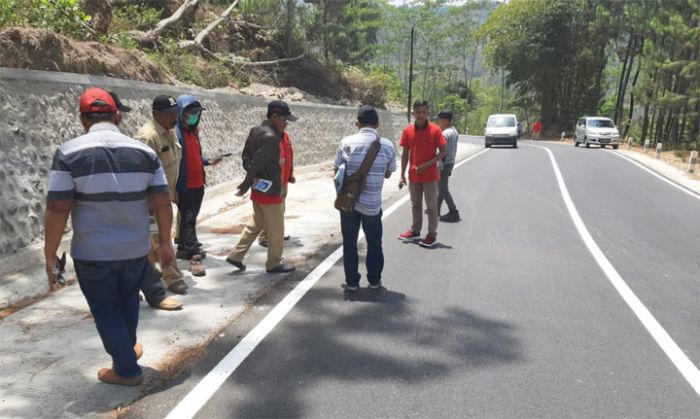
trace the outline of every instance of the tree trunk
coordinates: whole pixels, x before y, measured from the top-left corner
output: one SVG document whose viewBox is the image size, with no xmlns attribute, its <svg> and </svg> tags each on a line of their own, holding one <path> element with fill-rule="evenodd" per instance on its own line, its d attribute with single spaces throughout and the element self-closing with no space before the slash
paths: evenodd
<svg viewBox="0 0 700 419">
<path fill-rule="evenodd" d="M 622 69 L 620 75 L 618 84 L 616 100 L 614 108 L 613 120 L 616 125 L 619 124 L 619 120 L 618 116 L 622 113 L 622 104 L 624 100 L 623 87 L 628 64 L 633 42 L 634 35 L 631 35 L 626 48 L 625 56 L 622 63 Z"/>
<path fill-rule="evenodd" d="M 626 138 L 630 129 L 634 111 L 635 101 L 634 89 L 635 89 L 642 64 L 640 59 L 638 62 L 636 71 L 632 82 L 632 86 L 630 96 L 630 101 L 628 117 L 625 122 L 625 127 L 624 131 L 623 138 Z M 643 39 L 642 44 L 643 46 Z"/>
<path fill-rule="evenodd" d="M 184 16 L 186 12 L 194 7 L 198 4 L 199 0 L 185 0 L 179 8 L 170 16 L 158 22 L 155 26 L 149 33 L 151 35 L 156 37 L 161 35 L 166 28 L 172 25 L 180 20 Z M 89 2 L 93 0 L 85 0 Z"/>
<path fill-rule="evenodd" d="M 112 13 L 113 7 L 112 0 L 81 0 L 81 9 L 88 15 L 92 17 L 90 21 L 89 25 L 96 34 L 101 35 L 107 34 L 112 20 Z"/>
<path fill-rule="evenodd" d="M 287 56 L 291 56 L 292 52 L 291 50 L 292 46 L 293 30 L 294 12 L 295 6 L 295 0 L 287 0 L 286 26 L 285 31 L 286 50 Z"/>
</svg>

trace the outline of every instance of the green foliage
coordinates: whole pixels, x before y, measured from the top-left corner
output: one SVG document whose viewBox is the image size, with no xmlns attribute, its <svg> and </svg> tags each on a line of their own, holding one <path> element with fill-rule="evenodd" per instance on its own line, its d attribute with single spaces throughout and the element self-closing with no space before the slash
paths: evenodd
<svg viewBox="0 0 700 419">
<path fill-rule="evenodd" d="M 157 22 L 161 20 L 162 11 L 143 4 L 127 4 L 115 9 L 113 14 L 110 31 L 114 33 L 125 32 L 131 30 L 140 30 L 144 31 L 152 29 Z"/>
<path fill-rule="evenodd" d="M 612 118 L 614 113 L 615 101 L 616 98 L 613 96 L 607 96 L 598 108 L 598 111 L 596 115 L 601 116 Z"/>
<path fill-rule="evenodd" d="M 131 37 L 124 33 L 120 33 L 116 35 L 116 41 L 122 48 L 129 49 L 134 49 L 138 48 L 138 44 Z M 105 38 L 109 39 L 109 37 L 100 37 L 100 41 L 104 40 Z"/>
<path fill-rule="evenodd" d="M 79 0 L 1 0 L 0 5 L 0 27 L 11 26 L 27 26 L 49 30 L 69 35 L 78 38 L 84 38 L 90 34 L 86 24 L 91 18 L 81 10 Z"/>
<path fill-rule="evenodd" d="M 388 94 L 387 84 L 391 83 L 391 75 L 381 71 L 374 70 L 366 71 L 356 67 L 349 66 L 343 70 L 343 76 L 346 80 L 348 84 L 350 98 L 365 104 L 384 109 Z"/>
<path fill-rule="evenodd" d="M 190 83 L 207 88 L 214 88 L 226 86 L 233 80 L 230 71 L 222 64 L 218 62 L 208 62 L 193 54 L 179 49 L 175 41 L 168 41 L 165 45 L 162 51 L 150 54 L 151 59 L 159 63 L 168 69 L 178 80 Z"/>
</svg>

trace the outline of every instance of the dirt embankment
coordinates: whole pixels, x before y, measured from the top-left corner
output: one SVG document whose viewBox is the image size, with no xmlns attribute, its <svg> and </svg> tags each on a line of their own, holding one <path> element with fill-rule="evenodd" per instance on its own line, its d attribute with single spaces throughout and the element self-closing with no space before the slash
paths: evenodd
<svg viewBox="0 0 700 419">
<path fill-rule="evenodd" d="M 9 28 L 0 31 L 0 67 L 76 73 L 108 76 L 118 78 L 136 80 L 162 84 L 173 84 L 174 80 L 161 68 L 147 59 L 143 53 L 97 42 L 80 42 L 47 30 L 24 28 Z"/>
</svg>

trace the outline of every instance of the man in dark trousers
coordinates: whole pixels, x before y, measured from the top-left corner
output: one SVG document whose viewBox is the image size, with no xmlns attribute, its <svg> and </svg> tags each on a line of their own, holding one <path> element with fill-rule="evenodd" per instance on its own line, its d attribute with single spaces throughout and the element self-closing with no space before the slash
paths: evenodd
<svg viewBox="0 0 700 419">
<path fill-rule="evenodd" d="M 282 262 L 284 230 L 284 200 L 282 195 L 284 166 L 280 159 L 283 135 L 288 121 L 296 121 L 297 117 L 292 114 L 287 103 L 277 100 L 269 103 L 267 109 L 267 119 L 251 130 L 246 141 L 242 155 L 243 166 L 246 171 L 246 178 L 238 187 L 237 196 L 242 196 L 252 187 L 251 197 L 254 211 L 253 218 L 244 229 L 237 245 L 225 260 L 240 270 L 245 270 L 246 266 L 242 262 L 250 247 L 264 228 L 268 238 L 268 250 L 266 268 L 267 273 L 286 273 L 294 271 L 295 267 Z"/>
<path fill-rule="evenodd" d="M 191 95 L 182 95 L 178 98 L 177 103 L 180 109 L 176 132 L 181 149 L 182 155 L 176 188 L 177 196 L 176 200 L 180 216 L 178 249 L 176 255 L 178 259 L 189 260 L 191 273 L 195 276 L 205 276 L 205 271 L 202 261 L 207 255 L 201 248 L 202 244 L 198 240 L 196 229 L 197 218 L 203 201 L 205 184 L 205 166 L 218 164 L 222 159 L 211 160 L 203 156 L 199 133 L 199 129 L 202 113 L 205 110 L 196 97 Z"/>
<path fill-rule="evenodd" d="M 139 385 L 144 378 L 137 360 L 144 352 L 136 337 L 139 312 L 139 289 L 149 266 L 147 256 L 150 247 L 149 234 L 149 203 L 154 210 L 159 229 L 158 251 L 161 262 L 166 265 L 174 262 L 174 256 L 170 236 L 172 213 L 166 177 L 157 155 L 146 145 L 121 133 L 118 127 L 121 117 L 117 104 L 109 93 L 100 88 L 88 88 L 80 97 L 80 120 L 87 133 L 60 146 L 55 154 L 50 173 L 45 218 L 45 248 L 46 267 L 50 288 L 56 279 L 54 271 L 58 261 L 56 254 L 69 214 L 72 218 L 73 230 L 71 252 L 80 288 L 86 299 L 105 349 L 112 359 L 112 367 L 100 369 L 98 379 L 108 384 Z"/>
<path fill-rule="evenodd" d="M 352 292 L 357 291 L 359 287 L 358 256 L 357 244 L 360 226 L 364 231 L 367 243 L 367 252 L 366 263 L 369 288 L 374 290 L 381 288 L 381 276 L 383 269 L 384 259 L 381 241 L 383 233 L 381 199 L 383 183 L 396 169 L 396 162 L 394 146 L 390 140 L 381 137 L 379 151 L 365 179 L 365 183 L 352 212 L 340 211 L 341 227 L 343 238 L 343 261 L 345 274 L 346 290 Z M 359 130 L 356 134 L 343 138 L 337 151 L 334 165 L 336 170 L 345 163 L 345 177 L 351 176 L 359 170 L 372 145 L 378 137 L 379 116 L 373 107 L 365 105 L 359 109 L 356 124 Z"/>
<path fill-rule="evenodd" d="M 459 137 L 457 131 L 453 125 L 453 112 L 450 110 L 442 110 L 438 115 L 438 119 L 437 123 L 443 131 L 446 143 L 446 152 L 445 156 L 439 163 L 440 176 L 438 198 L 438 214 L 440 214 L 443 201 L 447 204 L 448 210 L 447 214 L 440 215 L 439 220 L 445 222 L 457 222 L 461 220 L 459 213 L 454 202 L 454 200 L 449 190 L 449 181 L 455 162 Z"/>
</svg>

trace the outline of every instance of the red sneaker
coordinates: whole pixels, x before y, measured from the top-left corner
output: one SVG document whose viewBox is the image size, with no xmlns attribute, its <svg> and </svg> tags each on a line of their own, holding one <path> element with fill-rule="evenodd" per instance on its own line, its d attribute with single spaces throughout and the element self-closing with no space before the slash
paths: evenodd
<svg viewBox="0 0 700 419">
<path fill-rule="evenodd" d="M 420 238 L 420 234 L 415 232 L 411 229 L 408 229 L 407 231 L 398 235 L 398 239 L 400 240 L 409 241 L 413 241 Z"/>
<path fill-rule="evenodd" d="M 436 237 L 431 234 L 428 234 L 424 239 L 420 240 L 418 244 L 423 247 L 429 248 L 435 246 L 437 243 Z"/>
</svg>

